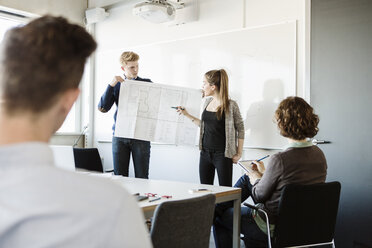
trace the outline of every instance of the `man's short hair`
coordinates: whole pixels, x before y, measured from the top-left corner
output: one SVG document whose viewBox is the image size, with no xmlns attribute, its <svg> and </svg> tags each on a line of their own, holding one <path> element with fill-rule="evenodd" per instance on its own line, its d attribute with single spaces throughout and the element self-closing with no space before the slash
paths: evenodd
<svg viewBox="0 0 372 248">
<path fill-rule="evenodd" d="M 2 44 L 0 62 L 0 98 L 2 102 L 3 108 L 8 114 L 13 114 L 26 111 L 34 113 L 40 113 L 50 108 L 55 102 L 60 94 L 69 89 L 78 87 L 83 73 L 86 60 L 96 48 L 96 43 L 91 35 L 82 27 L 78 25 L 70 24 L 64 17 L 55 17 L 47 15 L 32 21 L 26 25 L 13 28 L 6 33 Z"/>
<path fill-rule="evenodd" d="M 139 60 L 139 55 L 135 53 L 130 51 L 125 51 L 127 52 L 123 52 L 120 57 L 120 64 L 122 65 L 126 65 L 127 62 L 134 62 Z"/>
</svg>

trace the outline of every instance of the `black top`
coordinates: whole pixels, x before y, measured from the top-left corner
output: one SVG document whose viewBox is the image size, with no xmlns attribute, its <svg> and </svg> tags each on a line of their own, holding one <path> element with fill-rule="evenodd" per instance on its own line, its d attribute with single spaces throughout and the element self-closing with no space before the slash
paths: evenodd
<svg viewBox="0 0 372 248">
<path fill-rule="evenodd" d="M 203 148 L 211 150 L 220 151 L 224 152 L 225 150 L 226 139 L 225 128 L 225 114 L 223 113 L 222 117 L 219 121 L 217 118 L 217 113 L 204 110 L 202 114 L 202 120 L 204 123 L 204 132 L 202 144 Z"/>
</svg>

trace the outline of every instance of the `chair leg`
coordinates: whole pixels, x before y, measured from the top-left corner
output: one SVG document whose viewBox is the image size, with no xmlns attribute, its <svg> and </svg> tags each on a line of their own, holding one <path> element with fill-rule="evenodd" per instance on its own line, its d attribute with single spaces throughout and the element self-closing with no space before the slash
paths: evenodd
<svg viewBox="0 0 372 248">
<path fill-rule="evenodd" d="M 148 218 L 150 219 L 146 219 L 145 222 L 145 223 L 147 227 L 149 232 L 151 232 L 152 220 L 152 218 Z"/>
</svg>

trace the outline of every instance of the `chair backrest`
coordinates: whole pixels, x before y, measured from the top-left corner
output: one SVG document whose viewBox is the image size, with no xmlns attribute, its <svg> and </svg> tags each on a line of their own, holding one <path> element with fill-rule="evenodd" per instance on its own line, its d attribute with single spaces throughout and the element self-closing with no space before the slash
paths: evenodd
<svg viewBox="0 0 372 248">
<path fill-rule="evenodd" d="M 103 168 L 101 159 L 97 148 L 73 148 L 75 164 L 75 167 L 78 168 L 88 170 L 90 171 L 103 172 Z"/>
<path fill-rule="evenodd" d="M 278 217 L 275 229 L 274 238 L 275 246 L 281 247 L 330 242 L 333 240 L 335 228 L 338 209 L 341 186 L 339 182 L 324 183 L 311 185 L 287 185 L 283 190 L 279 204 Z"/>
<path fill-rule="evenodd" d="M 151 229 L 151 237 L 154 248 L 172 247 L 183 248 L 197 247 L 200 248 L 208 248 L 209 246 L 210 233 L 213 220 L 215 201 L 216 197 L 212 194 L 208 194 L 203 196 L 189 199 L 163 202 L 156 208 Z"/>
</svg>

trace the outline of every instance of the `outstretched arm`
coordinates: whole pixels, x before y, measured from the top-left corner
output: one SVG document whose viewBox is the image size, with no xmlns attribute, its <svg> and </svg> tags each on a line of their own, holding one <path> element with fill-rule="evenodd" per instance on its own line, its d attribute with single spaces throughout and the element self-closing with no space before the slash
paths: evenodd
<svg viewBox="0 0 372 248">
<path fill-rule="evenodd" d="M 189 119 L 195 124 L 200 127 L 201 120 L 198 118 L 194 116 L 193 116 L 187 112 L 187 111 L 184 107 L 178 106 L 177 111 L 180 114 L 182 114 Z"/>
</svg>

